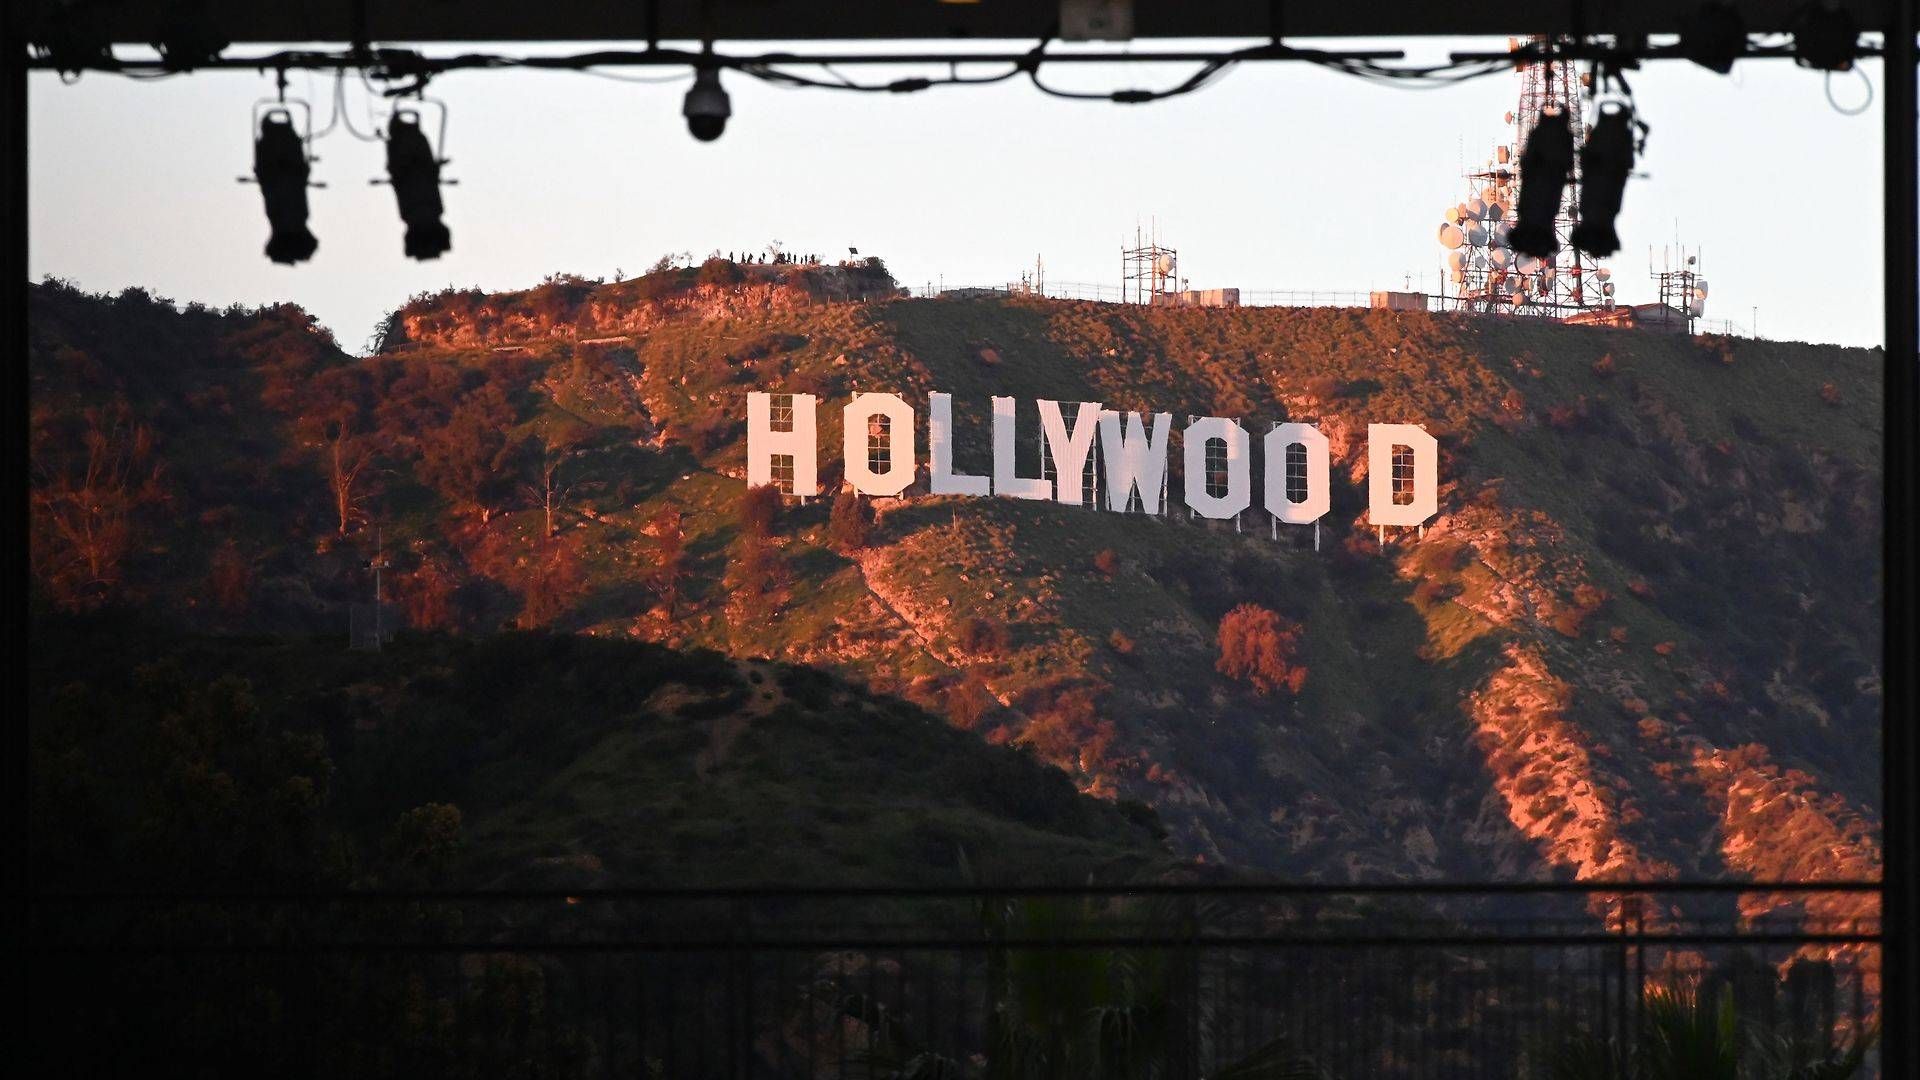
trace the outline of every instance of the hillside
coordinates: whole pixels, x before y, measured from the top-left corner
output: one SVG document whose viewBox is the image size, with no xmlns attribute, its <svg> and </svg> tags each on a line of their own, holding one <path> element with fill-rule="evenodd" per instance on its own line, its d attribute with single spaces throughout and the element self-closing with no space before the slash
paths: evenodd
<svg viewBox="0 0 1920 1080">
<path fill-rule="evenodd" d="M 1185 857 L 1303 878 L 1853 876 L 1877 874 L 1879 353 L 1779 342 L 1675 337 L 1459 316 L 1321 309 L 1162 310 L 1053 300 L 897 300 L 871 271 L 747 266 L 680 271 L 611 286 L 561 280 L 524 294 L 418 297 L 396 313 L 379 355 L 351 359 L 297 310 L 185 314 L 139 296 L 106 300 L 46 285 L 33 290 L 37 581 L 49 606 L 135 603 L 202 633 L 344 630 L 342 603 L 371 595 L 367 562 L 381 552 L 388 592 L 415 628 L 477 632 L 532 626 L 809 665 L 940 712 L 988 743 L 1020 743 L 1065 769 L 1084 792 L 1151 803 Z M 955 395 L 964 469 L 982 470 L 989 394 L 1246 418 L 1315 420 L 1334 443 L 1335 505 L 1315 552 L 1310 529 L 1233 528 L 998 499 L 880 499 L 864 546 L 829 543 L 829 500 L 780 507 L 768 523 L 743 501 L 745 391 L 821 394 L 822 482 L 837 486 L 838 404 L 856 389 Z M 1366 422 L 1418 422 L 1441 439 L 1441 513 L 1422 534 L 1364 527 Z M 1294 689 L 1266 692 L 1216 670 L 1220 619 L 1252 602 L 1297 625 Z"/>
<path fill-rule="evenodd" d="M 118 613 L 45 619 L 36 632 L 30 671 L 37 881 L 45 888 L 260 889 L 301 886 L 592 887 L 602 885 L 825 885 L 1124 880 L 1168 862 L 1151 810 L 1081 796 L 1062 773 L 1013 748 L 988 747 L 901 700 L 880 698 L 814 670 L 640 643 L 534 633 L 466 637 L 406 634 L 379 653 L 346 652 L 333 640 L 181 637 Z"/>
</svg>

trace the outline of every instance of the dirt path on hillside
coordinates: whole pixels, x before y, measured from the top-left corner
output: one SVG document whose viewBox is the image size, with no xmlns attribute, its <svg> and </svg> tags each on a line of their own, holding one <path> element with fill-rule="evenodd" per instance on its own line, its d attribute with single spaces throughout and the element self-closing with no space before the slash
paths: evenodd
<svg viewBox="0 0 1920 1080">
<path fill-rule="evenodd" d="M 860 571 L 865 588 L 885 610 L 909 630 L 920 642 L 926 654 L 951 669 L 959 670 L 959 666 L 935 646 L 934 639 L 922 626 L 923 621 L 928 621 L 925 616 L 915 617 L 910 599 L 903 593 L 883 587 L 880 574 L 876 572 L 876 564 L 882 563 L 885 557 L 880 551 L 869 549 L 858 553 L 854 560 Z"/>
</svg>

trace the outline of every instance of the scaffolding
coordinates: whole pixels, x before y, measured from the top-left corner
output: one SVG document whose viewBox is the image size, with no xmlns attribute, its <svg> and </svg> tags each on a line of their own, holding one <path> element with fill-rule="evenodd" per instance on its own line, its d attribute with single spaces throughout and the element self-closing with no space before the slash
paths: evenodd
<svg viewBox="0 0 1920 1080">
<path fill-rule="evenodd" d="M 1157 234 L 1157 226 L 1144 237 L 1137 225 L 1134 247 L 1122 249 L 1122 284 L 1121 303 L 1152 304 L 1155 297 L 1179 292 L 1185 287 L 1178 276 L 1178 254 L 1176 250 L 1160 243 Z"/>
<path fill-rule="evenodd" d="M 1656 283 L 1659 299 L 1659 309 L 1652 316 L 1665 321 L 1678 321 L 1684 319 L 1686 332 L 1693 333 L 1698 319 L 1703 315 L 1707 294 L 1707 280 L 1700 275 L 1700 256 L 1697 249 L 1690 254 L 1685 247 L 1679 247 L 1677 257 L 1672 249 L 1662 248 L 1661 269 L 1655 270 L 1651 246 L 1649 252 L 1649 276 Z"/>
</svg>

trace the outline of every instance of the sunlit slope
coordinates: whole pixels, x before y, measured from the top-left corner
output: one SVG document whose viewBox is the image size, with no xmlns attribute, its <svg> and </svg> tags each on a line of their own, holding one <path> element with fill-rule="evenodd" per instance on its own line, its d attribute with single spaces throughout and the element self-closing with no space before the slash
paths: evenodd
<svg viewBox="0 0 1920 1080">
<path fill-rule="evenodd" d="M 842 300 L 750 276 L 742 283 L 680 281 L 669 303 L 585 291 L 564 305 L 520 297 L 420 299 L 400 314 L 413 329 L 372 360 L 334 362 L 352 385 L 197 420 L 156 454 L 275 418 L 286 433 L 321 399 L 349 398 L 386 474 L 343 536 L 331 518 L 325 441 L 283 436 L 280 488 L 212 483 L 169 497 L 201 514 L 226 505 L 261 595 L 306 590 L 332 604 L 370 591 L 363 563 L 379 534 L 391 563 L 386 585 L 416 623 L 481 628 L 514 621 L 790 660 L 840 671 L 943 712 L 988 740 L 1020 742 L 1069 771 L 1084 790 L 1151 801 L 1187 856 L 1305 877 L 1847 875 L 1877 872 L 1878 353 L 1822 346 L 1675 337 L 1490 319 L 1311 309 L 1165 310 L 1037 300 Z M 1311 528 L 1202 523 L 1000 499 L 883 499 L 864 547 L 829 543 L 829 499 L 783 507 L 762 544 L 743 515 L 745 394 L 752 389 L 820 394 L 822 481 L 838 487 L 839 406 L 856 390 L 954 394 L 964 469 L 985 471 L 989 395 L 1243 418 L 1254 432 L 1285 419 L 1316 421 L 1334 443 L 1334 494 L 1316 552 Z M 1384 548 L 1364 519 L 1365 424 L 1420 423 L 1441 439 L 1441 513 L 1424 531 L 1388 530 Z M 1298 690 L 1266 693 L 1216 670 L 1219 620 L 1245 602 L 1297 623 Z M 532 448 L 488 457 L 497 483 L 469 483 L 430 436 L 473 419 L 465 401 L 499 391 L 486 416 Z M 581 444 L 552 537 L 538 488 L 540 450 Z M 134 566 L 121 587 L 178 608 L 194 599 L 182 575 Z M 220 615 L 198 600 L 192 617 L 259 627 L 280 610 L 258 595 Z M 684 573 L 661 582 L 662 522 L 677 513 Z M 49 349 L 34 356 L 44 385 L 71 382 Z M 1036 452 L 1034 414 L 1023 411 L 1023 451 Z"/>
</svg>

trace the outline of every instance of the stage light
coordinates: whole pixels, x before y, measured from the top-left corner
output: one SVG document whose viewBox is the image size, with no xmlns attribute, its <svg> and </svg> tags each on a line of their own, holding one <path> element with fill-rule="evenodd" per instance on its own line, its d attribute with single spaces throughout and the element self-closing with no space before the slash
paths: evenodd
<svg viewBox="0 0 1920 1080">
<path fill-rule="evenodd" d="M 1794 55 L 1799 66 L 1824 71 L 1846 71 L 1852 68 L 1857 49 L 1858 28 L 1850 12 L 1827 3 L 1809 3 L 1797 11 L 1790 23 L 1794 39 Z"/>
<path fill-rule="evenodd" d="M 1605 102 L 1600 105 L 1598 117 L 1581 152 L 1582 187 L 1580 193 L 1580 221 L 1570 236 L 1575 247 L 1591 255 L 1603 257 L 1615 254 L 1621 246 L 1614 224 L 1623 202 L 1624 190 L 1635 159 L 1635 121 L 1631 107 L 1621 102 Z"/>
<path fill-rule="evenodd" d="M 721 85 L 718 67 L 702 66 L 696 69 L 695 80 L 684 101 L 683 112 L 692 135 L 701 141 L 714 141 L 722 134 L 731 112 L 729 96 Z"/>
<path fill-rule="evenodd" d="M 1729 73 L 1735 61 L 1745 52 L 1747 41 L 1745 24 L 1739 13 L 1729 2 L 1711 2 L 1702 4 L 1693 15 L 1682 16 L 1679 21 L 1680 37 L 1679 47 L 1684 56 L 1698 65 L 1721 74 Z"/>
<path fill-rule="evenodd" d="M 1574 154 L 1571 130 L 1566 112 L 1559 107 L 1550 107 L 1542 112 L 1529 136 L 1520 159 L 1520 186 L 1515 220 L 1507 239 L 1512 249 L 1537 258 L 1550 258 L 1559 248 L 1555 225 L 1572 169 Z"/>
<path fill-rule="evenodd" d="M 389 126 L 386 139 L 389 180 L 394 190 L 400 215 L 406 226 L 404 248 L 406 256 L 419 260 L 436 259 L 451 248 L 450 231 L 441 219 L 443 204 L 440 193 L 442 160 L 420 127 L 418 114 L 409 109 L 395 112 Z"/>
<path fill-rule="evenodd" d="M 254 157 L 254 180 L 260 187 L 272 231 L 264 252 L 273 262 L 292 265 L 310 259 L 318 247 L 317 240 L 307 227 L 310 164 L 305 141 L 295 127 L 290 113 L 283 107 L 264 113 L 257 127 Z"/>
</svg>

